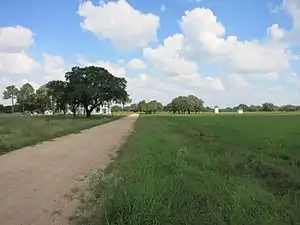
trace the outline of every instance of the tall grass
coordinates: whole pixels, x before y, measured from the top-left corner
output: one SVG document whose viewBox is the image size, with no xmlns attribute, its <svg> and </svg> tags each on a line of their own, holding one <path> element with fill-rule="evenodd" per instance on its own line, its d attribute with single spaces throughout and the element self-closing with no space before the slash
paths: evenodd
<svg viewBox="0 0 300 225">
<path fill-rule="evenodd" d="M 82 130 L 114 120 L 119 118 L 122 116 L 106 117 L 100 117 L 82 118 L 84 117 L 73 118 L 69 116 L 20 116 L 0 116 L 0 155 L 19 148 L 26 146 L 35 144 L 41 141 L 47 140 L 70 133 L 78 132 Z"/>
<path fill-rule="evenodd" d="M 216 225 L 275 225 L 300 224 L 300 138 L 300 116 L 267 116 L 184 117 L 143 116 L 136 124 L 136 130 L 122 149 L 115 163 L 106 170 L 104 175 L 100 173 L 93 179 L 90 206 L 85 208 L 86 212 L 77 220 L 78 224 L 141 225 L 199 225 L 203 224 Z"/>
</svg>

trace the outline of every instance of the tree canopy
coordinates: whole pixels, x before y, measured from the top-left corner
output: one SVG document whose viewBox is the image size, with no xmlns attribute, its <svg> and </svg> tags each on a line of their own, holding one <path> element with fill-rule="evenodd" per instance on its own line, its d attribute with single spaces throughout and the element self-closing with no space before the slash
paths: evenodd
<svg viewBox="0 0 300 225">
<path fill-rule="evenodd" d="M 18 104 L 22 106 L 23 112 L 28 111 L 32 112 L 37 111 L 43 113 L 47 110 L 51 110 L 54 112 L 61 112 L 66 113 L 68 108 L 72 111 L 75 117 L 79 105 L 85 109 L 86 116 L 89 117 L 93 111 L 100 106 L 109 105 L 113 102 L 122 102 L 120 103 L 130 102 L 129 96 L 126 90 L 127 82 L 125 78 L 116 77 L 108 72 L 107 70 L 101 67 L 90 66 L 88 67 L 73 67 L 70 71 L 65 74 L 65 81 L 57 80 L 53 80 L 42 86 L 37 91 L 28 83 L 24 84 L 19 90 L 13 85 L 7 87 L 3 94 L 3 99 L 12 99 L 12 107 L 14 104 L 14 99 L 17 98 Z"/>
<path fill-rule="evenodd" d="M 188 95 L 190 96 L 179 96 L 173 99 L 169 105 L 168 104 L 168 109 L 172 111 L 174 113 L 186 113 L 186 111 L 189 115 L 192 112 L 196 113 L 202 111 L 200 110 L 204 110 L 203 103 L 205 102 L 199 98 L 193 95 Z"/>
<path fill-rule="evenodd" d="M 14 101 L 16 98 L 18 94 L 18 90 L 15 85 L 9 85 L 11 86 L 7 86 L 3 93 L 3 99 L 11 99 L 12 104 L 12 108 L 11 109 L 12 113 L 14 113 L 14 103 L 15 103 Z"/>
<path fill-rule="evenodd" d="M 90 116 L 92 111 L 98 107 L 105 104 L 109 104 L 111 102 L 120 102 L 125 100 L 123 99 L 128 99 L 128 94 L 126 90 L 127 80 L 123 78 L 116 77 L 111 74 L 105 69 L 101 67 L 90 66 L 82 68 L 78 67 L 73 67 L 71 71 L 66 73 L 65 77 L 67 82 L 66 87 L 68 95 L 66 99 L 70 99 L 69 104 L 77 105 L 81 104 L 84 108 L 88 118 Z"/>
</svg>

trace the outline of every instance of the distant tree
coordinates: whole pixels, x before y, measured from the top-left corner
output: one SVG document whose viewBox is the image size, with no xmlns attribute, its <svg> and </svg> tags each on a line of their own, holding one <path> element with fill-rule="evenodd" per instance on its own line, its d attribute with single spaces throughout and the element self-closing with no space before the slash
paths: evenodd
<svg viewBox="0 0 300 225">
<path fill-rule="evenodd" d="M 245 104 L 240 104 L 236 107 L 237 111 L 238 109 L 242 109 L 244 111 L 248 111 L 249 107 Z"/>
<path fill-rule="evenodd" d="M 29 83 L 25 83 L 20 89 L 17 96 L 17 102 L 22 106 L 22 110 L 23 112 L 26 110 L 31 111 L 31 112 L 35 110 L 36 106 L 35 103 L 35 90 L 31 84 Z"/>
<path fill-rule="evenodd" d="M 267 112 L 275 111 L 276 110 L 276 106 L 272 103 L 271 103 L 265 102 L 267 103 L 262 104 L 262 109 L 260 110 Z"/>
<path fill-rule="evenodd" d="M 111 108 L 112 113 L 113 112 L 119 112 L 123 110 L 123 108 L 117 105 L 113 106 Z"/>
<path fill-rule="evenodd" d="M 141 112 L 147 112 L 148 110 L 148 106 L 145 100 L 140 101 L 137 105 L 138 105 L 138 111 Z"/>
<path fill-rule="evenodd" d="M 172 110 L 172 104 L 170 103 L 168 104 L 163 107 L 163 111 L 167 112 L 171 112 Z"/>
<path fill-rule="evenodd" d="M 162 103 L 161 103 L 156 100 L 154 100 L 147 102 L 144 100 L 140 101 L 136 106 L 134 105 L 132 106 L 137 107 L 137 111 L 143 112 L 147 114 L 155 113 L 159 111 L 161 111 L 163 110 L 163 106 Z"/>
<path fill-rule="evenodd" d="M 260 110 L 261 107 L 260 106 L 251 105 L 248 107 L 248 111 L 253 112 L 261 111 Z"/>
<path fill-rule="evenodd" d="M 203 100 L 202 100 L 197 97 L 193 95 L 188 95 L 190 96 L 187 96 L 189 107 L 189 111 L 192 111 L 196 113 L 202 110 L 203 110 L 204 106 L 203 108 L 203 102 L 204 104 Z"/>
<path fill-rule="evenodd" d="M 52 104 L 53 104 L 51 100 L 51 96 L 49 94 L 48 89 L 45 84 L 44 86 L 41 86 L 36 92 L 36 106 L 37 110 L 38 110 L 43 114 L 44 114 L 46 110 L 54 108 Z"/>
<path fill-rule="evenodd" d="M 173 99 L 169 106 L 168 104 L 168 109 L 172 109 L 170 110 L 174 113 L 186 113 L 186 111 L 189 115 L 192 111 L 196 113 L 202 110 L 204 110 L 203 104 L 204 102 L 200 99 L 195 96 L 191 95 L 187 96 L 179 96 Z"/>
<path fill-rule="evenodd" d="M 3 99 L 11 99 L 11 112 L 14 113 L 14 103 L 15 103 L 14 101 L 17 97 L 18 93 L 18 89 L 14 86 L 16 85 L 9 85 L 11 86 L 7 86 L 3 93 Z"/>
<path fill-rule="evenodd" d="M 284 105 L 279 108 L 280 111 L 284 111 L 288 112 L 297 111 L 298 107 L 293 105 Z"/>
<path fill-rule="evenodd" d="M 2 104 L 0 104 L 0 113 L 4 113 L 5 111 L 5 106 Z"/>
<path fill-rule="evenodd" d="M 129 107 L 129 111 L 136 112 L 138 112 L 139 111 L 138 104 L 133 103 L 133 105 L 132 103 Z"/>
<path fill-rule="evenodd" d="M 118 102 L 120 104 L 122 104 L 122 108 L 124 111 L 125 104 L 129 103 L 127 104 L 129 104 L 132 102 L 132 98 L 131 100 L 128 95 L 124 95 Z"/>
<path fill-rule="evenodd" d="M 67 110 L 68 99 L 67 98 L 68 94 L 67 89 L 67 84 L 65 81 L 57 80 L 53 80 L 55 81 L 51 81 L 46 84 L 46 88 L 48 89 L 48 93 L 50 97 L 54 108 L 54 112 L 63 112 L 64 116 L 66 114 Z"/>
</svg>

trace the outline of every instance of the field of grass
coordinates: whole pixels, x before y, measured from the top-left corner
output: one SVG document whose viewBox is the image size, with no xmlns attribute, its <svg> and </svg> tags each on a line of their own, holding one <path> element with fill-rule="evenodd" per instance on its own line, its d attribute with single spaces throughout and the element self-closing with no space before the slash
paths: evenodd
<svg viewBox="0 0 300 225">
<path fill-rule="evenodd" d="M 200 116 L 196 117 L 182 116 L 142 116 L 137 122 L 135 132 L 130 136 L 128 141 L 121 149 L 115 163 L 105 170 L 104 174 L 100 172 L 93 177 L 91 184 L 91 199 L 83 207 L 86 211 L 79 217 L 78 224 L 141 225 L 199 225 L 203 224 L 212 225 L 277 225 L 300 224 L 300 116 Z"/>
<path fill-rule="evenodd" d="M 73 133 L 98 125 L 120 118 L 122 116 L 104 117 L 97 117 L 85 118 L 81 117 L 75 118 L 68 116 L 28 116 L 14 115 L 16 116 L 2 114 L 0 117 L 0 155 L 19 148 L 26 146 L 35 144 L 42 141 L 47 140 L 70 133 Z"/>
</svg>

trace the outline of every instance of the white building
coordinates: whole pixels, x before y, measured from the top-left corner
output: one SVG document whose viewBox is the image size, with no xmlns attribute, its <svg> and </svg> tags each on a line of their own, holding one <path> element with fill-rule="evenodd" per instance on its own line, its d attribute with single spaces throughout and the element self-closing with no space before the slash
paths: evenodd
<svg viewBox="0 0 300 225">
<path fill-rule="evenodd" d="M 215 107 L 214 112 L 215 114 L 219 114 L 219 108 L 217 107 Z"/>
<path fill-rule="evenodd" d="M 110 106 L 105 104 L 105 105 L 97 107 L 97 108 L 92 111 L 91 115 L 111 115 L 111 108 Z M 77 113 L 75 114 L 80 115 L 85 115 L 85 111 L 84 107 L 80 106 L 79 108 L 78 106 Z M 52 115 L 55 113 L 51 110 L 46 110 L 44 114 L 47 115 Z M 71 110 L 69 108 L 66 113 L 67 114 L 73 114 Z M 57 114 L 61 114 L 63 113 L 59 113 Z"/>
<path fill-rule="evenodd" d="M 238 109 L 237 112 L 239 114 L 243 114 L 243 109 Z"/>
<path fill-rule="evenodd" d="M 107 105 L 103 105 L 98 107 L 92 111 L 91 115 L 111 115 L 111 107 L 110 107 Z M 79 107 L 77 110 L 77 114 L 80 115 L 85 115 L 85 111 L 84 107 Z"/>
</svg>

